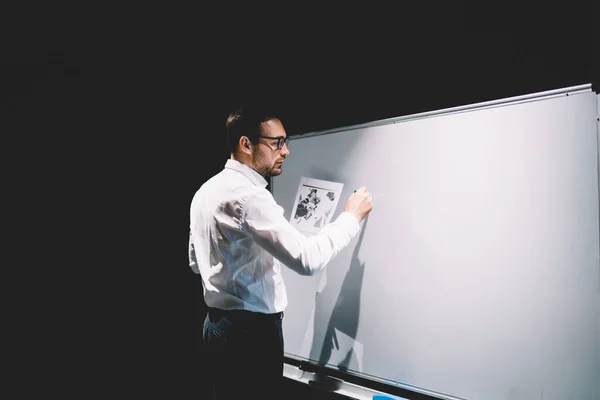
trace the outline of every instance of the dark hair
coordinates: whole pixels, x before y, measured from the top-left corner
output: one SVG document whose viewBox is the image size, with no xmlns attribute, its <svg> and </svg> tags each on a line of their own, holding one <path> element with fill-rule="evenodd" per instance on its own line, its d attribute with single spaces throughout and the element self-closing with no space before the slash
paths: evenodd
<svg viewBox="0 0 600 400">
<path fill-rule="evenodd" d="M 253 144 L 257 144 L 260 133 L 260 127 L 262 123 L 274 119 L 281 119 L 269 112 L 266 107 L 255 106 L 257 107 L 240 107 L 229 113 L 226 122 L 226 133 L 227 143 L 230 153 L 235 154 L 237 150 L 239 141 L 242 136 L 248 137 Z"/>
</svg>

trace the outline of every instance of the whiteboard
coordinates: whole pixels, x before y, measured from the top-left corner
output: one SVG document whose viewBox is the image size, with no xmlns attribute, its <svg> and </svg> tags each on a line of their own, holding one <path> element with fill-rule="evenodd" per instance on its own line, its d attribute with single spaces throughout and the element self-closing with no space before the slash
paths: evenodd
<svg viewBox="0 0 600 400">
<path fill-rule="evenodd" d="M 334 218 L 338 216 L 352 190 L 364 185 L 373 193 L 374 210 L 362 224 L 361 233 L 320 272 L 308 278 L 283 268 L 289 303 L 284 315 L 285 356 L 355 373 L 361 376 L 445 398 L 484 399 L 600 399 L 600 287 L 598 150 L 598 96 L 586 87 L 547 92 L 292 137 L 282 175 L 272 178 L 271 190 L 288 217 L 302 176 L 345 184 Z"/>
</svg>

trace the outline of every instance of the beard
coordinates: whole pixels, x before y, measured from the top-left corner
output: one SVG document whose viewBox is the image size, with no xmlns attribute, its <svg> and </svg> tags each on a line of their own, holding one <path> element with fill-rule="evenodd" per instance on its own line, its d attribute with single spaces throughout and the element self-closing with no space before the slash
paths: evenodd
<svg viewBox="0 0 600 400">
<path fill-rule="evenodd" d="M 270 177 L 281 175 L 282 171 L 281 166 L 277 168 L 275 162 L 267 160 L 265 156 L 261 153 L 255 150 L 252 160 L 255 170 L 266 179 Z"/>
<path fill-rule="evenodd" d="M 269 176 L 272 177 L 280 175 L 282 172 L 282 167 L 276 167 L 274 166 L 270 171 Z"/>
</svg>

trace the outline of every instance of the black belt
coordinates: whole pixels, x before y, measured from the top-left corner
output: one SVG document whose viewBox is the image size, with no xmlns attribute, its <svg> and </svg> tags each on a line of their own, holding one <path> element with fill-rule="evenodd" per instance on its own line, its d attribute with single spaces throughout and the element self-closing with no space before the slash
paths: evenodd
<svg viewBox="0 0 600 400">
<path fill-rule="evenodd" d="M 208 311 L 209 317 L 212 319 L 219 319 L 225 317 L 229 317 L 233 322 L 234 320 L 245 321 L 272 320 L 281 320 L 283 317 L 283 312 L 273 313 L 266 313 L 254 312 L 246 310 L 226 310 L 215 308 L 209 308 Z"/>
</svg>

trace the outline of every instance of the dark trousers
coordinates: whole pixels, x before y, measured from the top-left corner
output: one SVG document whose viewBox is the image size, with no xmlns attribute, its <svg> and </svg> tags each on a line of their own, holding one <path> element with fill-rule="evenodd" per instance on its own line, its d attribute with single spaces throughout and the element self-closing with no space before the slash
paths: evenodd
<svg viewBox="0 0 600 400">
<path fill-rule="evenodd" d="M 273 314 L 263 314 L 240 310 L 230 311 L 209 308 L 203 327 L 203 342 L 206 352 L 209 371 L 213 389 L 213 399 L 220 400 L 253 398 L 268 399 L 279 398 L 283 372 L 283 344 L 282 323 L 283 313 Z"/>
</svg>

